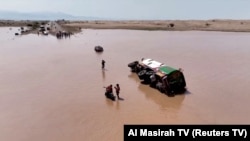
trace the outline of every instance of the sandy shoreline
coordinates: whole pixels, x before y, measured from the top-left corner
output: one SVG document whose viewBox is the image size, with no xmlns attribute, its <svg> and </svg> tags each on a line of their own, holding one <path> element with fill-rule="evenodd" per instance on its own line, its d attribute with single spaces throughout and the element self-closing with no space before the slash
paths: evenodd
<svg viewBox="0 0 250 141">
<path fill-rule="evenodd" d="M 62 20 L 58 21 L 55 21 L 67 31 L 75 33 L 79 33 L 82 29 L 122 29 L 145 30 L 155 30 L 178 31 L 189 31 L 193 30 L 202 31 L 215 31 L 238 32 L 250 32 L 250 20 L 161 20 L 143 21 L 139 20 L 123 21 L 73 21 Z M 0 22 L 0 26 L 26 26 L 37 22 L 39 23 L 44 22 L 46 23 L 50 21 L 33 21 L 25 20 L 21 21 L 5 20 L 1 20 Z"/>
</svg>

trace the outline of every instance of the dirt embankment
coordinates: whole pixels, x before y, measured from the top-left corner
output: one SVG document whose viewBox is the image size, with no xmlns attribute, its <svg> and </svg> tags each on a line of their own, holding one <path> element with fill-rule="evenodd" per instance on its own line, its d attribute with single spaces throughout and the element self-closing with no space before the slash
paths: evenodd
<svg viewBox="0 0 250 141">
<path fill-rule="evenodd" d="M 182 31 L 190 30 L 211 31 L 220 31 L 241 32 L 250 32 L 250 20 L 165 20 L 163 21 L 68 21 L 60 22 L 60 26 L 61 25 L 65 28 L 71 29 L 73 31 L 77 31 L 82 28 L 104 29 L 125 29 L 146 30 L 161 30 Z"/>
<path fill-rule="evenodd" d="M 68 32 L 76 33 L 81 32 L 81 29 L 89 28 L 94 29 L 121 29 L 144 30 L 156 30 L 177 31 L 197 30 L 202 31 L 217 31 L 240 32 L 250 32 L 250 20 L 160 20 L 154 20 L 142 21 L 138 20 L 128 21 L 75 21 L 60 20 L 56 21 L 53 21 L 62 27 L 62 29 Z M 30 27 L 31 31 L 37 31 L 37 30 L 42 23 L 49 23 L 49 21 L 30 21 L 28 20 L 24 21 L 2 20 L 0 22 L 0 26 L 21 26 L 19 27 L 25 26 Z"/>
</svg>

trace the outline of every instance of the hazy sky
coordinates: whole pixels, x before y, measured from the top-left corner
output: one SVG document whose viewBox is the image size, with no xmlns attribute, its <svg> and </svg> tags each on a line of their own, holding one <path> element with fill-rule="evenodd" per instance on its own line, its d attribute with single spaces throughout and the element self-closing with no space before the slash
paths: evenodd
<svg viewBox="0 0 250 141">
<path fill-rule="evenodd" d="M 21 12 L 38 12 L 42 11 L 57 12 L 61 12 L 77 16 L 99 17 L 102 18 L 127 19 L 250 19 L 250 0 L 0 0 L 0 10 L 16 11 Z"/>
</svg>

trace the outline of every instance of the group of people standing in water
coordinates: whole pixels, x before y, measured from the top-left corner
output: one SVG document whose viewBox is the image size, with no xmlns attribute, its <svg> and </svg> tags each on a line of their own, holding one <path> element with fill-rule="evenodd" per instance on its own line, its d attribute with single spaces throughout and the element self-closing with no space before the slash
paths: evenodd
<svg viewBox="0 0 250 141">
<path fill-rule="evenodd" d="M 120 85 L 117 83 L 114 87 L 116 94 L 117 98 L 120 100 L 121 99 L 119 95 L 120 93 Z M 111 84 L 108 86 L 103 88 L 106 88 L 106 93 L 113 94 L 113 85 Z M 105 67 L 105 62 L 103 59 L 101 63 L 102 64 L 102 68 L 104 71 Z"/>
<path fill-rule="evenodd" d="M 120 88 L 119 84 L 116 84 L 114 87 L 116 94 L 118 99 L 120 99 L 120 95 L 119 97 L 120 92 Z M 106 88 L 106 92 L 112 94 L 113 94 L 113 85 L 111 84 L 108 86 L 104 88 Z"/>
<path fill-rule="evenodd" d="M 60 31 L 56 33 L 56 37 L 59 39 L 63 38 L 63 37 L 67 38 L 67 37 L 71 38 L 69 37 L 73 34 L 70 32 Z"/>
</svg>

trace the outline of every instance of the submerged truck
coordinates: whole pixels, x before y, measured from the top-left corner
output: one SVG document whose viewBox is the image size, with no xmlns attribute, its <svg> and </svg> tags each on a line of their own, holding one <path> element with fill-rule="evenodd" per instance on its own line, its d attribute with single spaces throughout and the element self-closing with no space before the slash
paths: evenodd
<svg viewBox="0 0 250 141">
<path fill-rule="evenodd" d="M 139 61 L 135 61 L 128 64 L 128 67 L 130 67 L 132 72 L 137 73 L 138 76 L 141 81 L 145 83 L 150 84 L 150 86 L 159 90 L 159 91 L 168 95 L 171 95 L 184 92 L 186 89 L 186 83 L 184 75 L 181 69 L 176 69 L 166 65 L 166 64 L 157 61 L 149 58 L 145 59 L 143 58 Z"/>
</svg>

